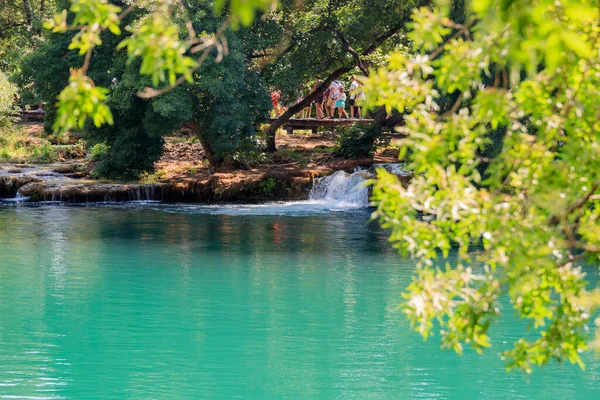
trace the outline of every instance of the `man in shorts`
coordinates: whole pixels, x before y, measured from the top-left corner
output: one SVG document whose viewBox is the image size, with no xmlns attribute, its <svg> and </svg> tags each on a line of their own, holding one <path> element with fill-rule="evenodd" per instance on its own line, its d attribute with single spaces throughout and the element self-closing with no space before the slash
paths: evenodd
<svg viewBox="0 0 600 400">
<path fill-rule="evenodd" d="M 351 113 L 350 114 L 352 119 L 356 117 L 360 119 L 362 118 L 362 106 L 364 102 L 365 98 L 364 90 L 362 86 L 358 81 L 355 76 L 352 76 L 352 82 L 350 88 L 350 98 L 348 102 L 350 109 Z"/>
</svg>

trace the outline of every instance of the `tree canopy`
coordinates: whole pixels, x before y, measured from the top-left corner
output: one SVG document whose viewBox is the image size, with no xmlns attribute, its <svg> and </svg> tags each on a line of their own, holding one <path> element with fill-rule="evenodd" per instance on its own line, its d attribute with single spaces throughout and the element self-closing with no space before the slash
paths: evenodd
<svg viewBox="0 0 600 400">
<path fill-rule="evenodd" d="M 290 96 L 314 81 L 318 75 L 323 75 L 326 83 L 318 89 L 321 93 L 329 83 L 355 68 L 366 73 L 369 66 L 381 65 L 386 49 L 395 48 L 403 38 L 388 40 L 403 30 L 415 2 L 402 0 L 391 2 L 337 1 L 283 2 L 280 8 L 268 10 L 258 19 L 249 21 L 240 9 L 263 10 L 272 3 L 258 1 L 238 9 L 234 2 L 225 5 L 213 1 L 178 2 L 150 1 L 134 5 L 123 2 L 74 0 L 46 26 L 54 31 L 42 50 L 25 61 L 23 87 L 28 79 L 42 84 L 38 91 L 49 105 L 49 117 L 55 130 L 85 129 L 91 139 L 107 141 L 110 149 L 119 148 L 120 159 L 126 160 L 125 154 L 134 150 L 135 156 L 129 159 L 137 168 L 111 163 L 109 168 L 100 167 L 97 171 L 113 171 L 112 175 L 134 175 L 150 167 L 160 155 L 160 150 L 144 155 L 144 149 L 160 149 L 160 138 L 183 124 L 199 136 L 211 164 L 218 167 L 235 153 L 241 142 L 254 136 L 257 123 L 266 120 L 269 105 L 267 86 L 285 88 Z M 139 130 L 135 140 L 128 134 L 116 134 L 120 127 L 110 128 L 118 118 L 124 126 L 123 118 L 134 122 L 133 126 L 153 134 L 157 141 L 152 145 L 141 144 L 148 135 Z M 273 150 L 275 130 L 293 114 L 293 108 L 268 129 L 268 147 Z M 160 120 L 142 110 L 147 103 L 161 104 Z M 125 114 L 124 103 L 114 97 L 123 99 L 136 94 L 140 99 L 126 102 L 130 115 Z M 39 61 L 51 55 L 61 61 L 53 65 L 45 65 Z M 303 102 L 310 102 L 319 93 L 313 92 Z M 125 82 L 135 83 L 123 94 Z M 148 126 L 149 120 L 158 123 L 157 128 Z M 176 110 L 172 118 L 163 112 Z M 111 86 L 112 79 L 122 83 Z M 175 90 L 180 96 L 167 95 Z M 385 18 L 378 14 L 386 9 Z"/>
<path fill-rule="evenodd" d="M 0 9 L 0 69 L 10 73 L 16 66 L 23 55 L 32 52 L 40 42 L 42 35 L 42 28 L 44 20 L 51 17 L 55 11 L 56 1 L 52 0 L 30 1 L 32 0 L 4 0 Z"/>
<path fill-rule="evenodd" d="M 444 347 L 461 351 L 464 344 L 480 351 L 493 344 L 494 322 L 502 312 L 501 298 L 508 297 L 516 315 L 529 321 L 536 337 L 523 337 L 501 355 L 508 367 L 530 372 L 534 366 L 556 361 L 582 364 L 580 353 L 586 350 L 592 316 L 600 303 L 597 289 L 589 288 L 585 272 L 587 263 L 597 267 L 600 255 L 599 188 L 600 111 L 599 6 L 595 1 L 538 1 L 504 0 L 468 2 L 464 22 L 448 19 L 448 6 L 435 10 L 424 8 L 414 10 L 411 37 L 416 55 L 394 54 L 388 66 L 377 70 L 366 81 L 372 105 L 406 112 L 406 154 L 416 175 L 406 187 L 388 173 L 380 170 L 372 195 L 383 226 L 391 229 L 394 246 L 418 260 L 418 266 L 408 290 L 405 310 L 416 330 L 425 337 L 438 331 Z M 489 152 L 494 132 L 501 132 L 493 152 Z M 455 99 L 446 107 L 439 107 L 441 98 Z"/>
<path fill-rule="evenodd" d="M 320 76 L 324 82 L 322 86 L 307 96 L 298 104 L 293 106 L 269 127 L 267 142 L 269 150 L 275 151 L 275 131 L 292 116 L 311 102 L 328 87 L 329 83 L 351 72 L 358 74 L 369 75 L 369 68 L 384 64 L 388 53 L 407 43 L 405 33 L 411 10 L 416 6 L 428 4 L 425 0 L 368 1 L 362 0 L 340 1 L 307 1 L 300 8 L 292 1 L 282 2 L 281 10 L 271 17 L 278 21 L 283 38 L 278 49 L 263 49 L 262 73 L 273 86 L 287 88 L 288 97 L 294 99 Z"/>
<path fill-rule="evenodd" d="M 118 11 L 127 7 L 126 2 L 103 3 L 114 17 L 105 17 L 115 25 L 108 24 L 86 45 L 85 30 L 66 31 L 64 26 L 57 29 L 35 54 L 25 59 L 21 85 L 33 84 L 36 91 L 47 103 L 48 119 L 55 129 L 80 129 L 90 142 L 105 142 L 109 148 L 97 169 L 98 175 L 110 177 L 132 177 L 150 169 L 162 153 L 163 137 L 184 125 L 198 135 L 210 162 L 217 167 L 236 151 L 242 142 L 252 136 L 257 120 L 266 118 L 269 106 L 267 90 L 257 72 L 251 69 L 246 59 L 247 51 L 253 51 L 252 46 L 244 42 L 243 27 L 233 30 L 224 28 L 233 23 L 231 17 L 214 15 L 212 2 L 198 1 L 182 11 L 166 4 L 153 2 L 143 7 L 131 7 L 116 17 Z M 155 53 L 156 48 L 170 47 L 169 42 L 178 43 L 180 31 L 202 31 L 190 41 L 211 50 L 203 60 L 192 62 L 192 57 L 182 54 Z M 73 2 L 69 12 L 56 17 L 55 26 L 66 24 L 76 25 L 78 16 L 82 3 Z M 161 82 L 160 95 L 145 96 L 140 94 Z M 175 76 L 168 76 L 173 70 L 189 76 L 180 83 Z M 182 66 L 171 70 L 169 58 L 180 59 Z M 162 38 L 148 39 L 147 34 L 161 29 Z M 75 46 L 83 46 L 85 53 L 71 51 Z M 56 63 L 44 64 L 43 59 L 56 59 Z M 130 27 L 122 31 L 121 25 Z M 143 56 L 138 58 L 137 49 Z"/>
</svg>

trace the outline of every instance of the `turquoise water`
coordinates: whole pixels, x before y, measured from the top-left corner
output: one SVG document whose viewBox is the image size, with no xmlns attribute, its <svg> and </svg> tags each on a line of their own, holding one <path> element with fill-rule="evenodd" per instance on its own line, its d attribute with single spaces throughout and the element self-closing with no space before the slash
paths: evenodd
<svg viewBox="0 0 600 400">
<path fill-rule="evenodd" d="M 410 331 L 402 314 L 396 309 L 402 288 L 408 284 L 413 265 L 390 250 L 385 233 L 369 222 L 368 210 L 329 211 L 317 205 L 290 204 L 273 207 L 218 207 L 135 205 L 114 207 L 0 206 L 0 398 L 81 399 L 193 399 L 214 398 L 289 399 L 312 398 L 339 399 L 596 399 L 600 398 L 600 363 L 592 356 L 586 356 L 587 369 L 584 373 L 574 366 L 550 366 L 527 377 L 519 373 L 506 374 L 494 351 L 481 356 L 468 352 L 463 356 L 439 350 L 439 338 L 423 342 L 418 335 Z M 521 326 L 507 317 L 494 326 L 494 344 L 499 351 L 523 332 Z"/>
</svg>

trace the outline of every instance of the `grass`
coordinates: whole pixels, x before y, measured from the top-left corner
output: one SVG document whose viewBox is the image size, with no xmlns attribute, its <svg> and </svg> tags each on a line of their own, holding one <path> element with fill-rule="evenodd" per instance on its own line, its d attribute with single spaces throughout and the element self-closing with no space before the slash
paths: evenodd
<svg viewBox="0 0 600 400">
<path fill-rule="evenodd" d="M 145 173 L 140 176 L 140 181 L 147 184 L 159 183 L 167 178 L 167 173 L 164 169 L 159 169 L 152 173 Z"/>
<path fill-rule="evenodd" d="M 57 162 L 69 158 L 74 158 L 79 157 L 85 154 L 84 144 L 80 143 L 73 145 L 52 145 L 49 139 L 28 135 L 23 132 L 20 126 L 9 126 L 0 126 L 0 163 L 37 163 L 39 164 Z"/>
<path fill-rule="evenodd" d="M 190 144 L 194 144 L 199 142 L 198 138 L 195 136 L 174 136 L 170 138 L 170 143 L 173 144 L 185 143 Z"/>
</svg>

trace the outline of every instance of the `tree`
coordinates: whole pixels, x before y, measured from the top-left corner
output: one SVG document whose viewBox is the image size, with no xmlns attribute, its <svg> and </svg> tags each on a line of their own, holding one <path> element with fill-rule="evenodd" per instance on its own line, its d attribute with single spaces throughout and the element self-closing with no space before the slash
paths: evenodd
<svg viewBox="0 0 600 400">
<path fill-rule="evenodd" d="M 378 0 L 374 1 L 362 0 L 312 0 L 304 3 L 302 7 L 298 8 L 295 1 L 282 1 L 280 10 L 270 17 L 278 21 L 283 39 L 276 48 L 265 48 L 258 54 L 268 54 L 261 59 L 262 73 L 271 85 L 284 89 L 291 98 L 297 98 L 298 87 L 306 87 L 318 76 L 323 78 L 323 84 L 299 103 L 295 105 L 269 126 L 267 130 L 267 149 L 275 152 L 275 133 L 287 120 L 312 102 L 335 80 L 352 71 L 365 75 L 369 75 L 369 67 L 380 65 L 385 58 L 385 54 L 405 42 L 403 34 L 412 9 L 416 6 L 430 4 L 428 0 Z"/>
<path fill-rule="evenodd" d="M 4 0 L 0 9 L 0 70 L 11 72 L 24 53 L 30 53 L 39 43 L 41 39 L 43 21 L 51 16 L 55 10 L 55 0 L 42 0 L 38 1 L 26 0 Z"/>
<path fill-rule="evenodd" d="M 41 49 L 25 61 L 23 86 L 28 80 L 35 83 L 36 89 L 48 103 L 48 114 L 56 129 L 80 129 L 91 142 L 105 142 L 109 148 L 96 170 L 99 175 L 109 177 L 132 177 L 151 169 L 162 153 L 163 137 L 184 125 L 198 135 L 211 165 L 218 168 L 234 153 L 241 142 L 254 134 L 254 125 L 268 114 L 269 103 L 267 91 L 257 73 L 248 65 L 241 35 L 245 28 L 228 29 L 236 21 L 229 14 L 219 18 L 213 14 L 214 3 L 207 1 L 188 2 L 189 8 L 173 10 L 169 2 L 152 2 L 144 7 L 125 7 L 126 3 L 117 1 L 99 3 L 80 1 L 71 3 L 71 12 L 56 16 L 54 31 Z M 103 14 L 105 20 L 97 25 L 103 27 L 89 40 L 88 15 Z M 206 50 L 198 62 L 191 57 L 194 52 L 192 45 Z M 49 57 L 59 61 L 50 65 L 39 62 Z M 162 52 L 163 48 L 180 48 L 174 53 Z M 66 27 L 78 25 L 80 30 L 69 31 Z M 131 26 L 129 30 L 121 32 L 120 25 Z M 190 35 L 187 42 L 178 38 L 186 34 Z M 79 54 L 69 50 L 73 47 L 81 48 Z M 202 29 L 203 34 L 194 34 Z"/>
<path fill-rule="evenodd" d="M 248 2 L 197 2 L 186 7 L 182 1 L 147 1 L 153 11 L 145 23 L 131 30 L 131 38 L 126 38 L 122 43 L 128 50 L 131 59 L 141 57 L 140 74 L 152 76 L 152 87 L 168 84 L 159 90 L 150 88 L 140 93 L 145 98 L 157 96 L 186 81 L 193 82 L 193 74 L 207 59 L 213 48 L 220 50 L 217 59 L 221 58 L 221 51 L 227 47 L 223 41 L 227 29 L 220 29 L 208 35 L 197 35 L 189 15 L 195 9 L 215 9 L 228 15 L 222 26 L 250 25 L 256 11 L 271 4 L 271 12 L 266 14 L 247 31 L 238 31 L 248 62 L 261 66 L 261 76 L 272 84 L 284 85 L 291 92 L 313 80 L 317 73 L 328 77 L 320 88 L 291 109 L 269 127 L 267 133 L 267 146 L 270 151 L 275 149 L 274 133 L 290 116 L 319 95 L 329 83 L 355 68 L 368 75 L 367 65 L 376 65 L 375 60 L 382 60 L 382 46 L 403 29 L 411 8 L 415 5 L 430 3 L 426 0 L 367 1 L 363 0 L 315 0 L 299 5 L 294 1 L 282 1 L 281 11 L 274 11 L 273 2 L 268 0 L 256 0 Z M 80 30 L 73 38 L 70 48 L 79 50 L 80 55 L 85 55 L 83 66 L 72 74 L 70 81 L 58 104 L 56 128 L 68 129 L 93 117 L 96 126 L 112 122 L 111 113 L 104 103 L 107 95 L 104 89 L 96 87 L 87 74 L 94 49 L 102 43 L 101 36 L 107 30 L 119 35 L 122 16 L 127 15 L 133 6 L 125 9 L 111 5 L 107 1 L 73 0 L 71 5 L 72 19 L 68 22 L 66 13 L 58 14 L 49 26 L 56 32 L 64 32 L 70 29 Z M 182 35 L 165 15 L 179 17 L 180 25 L 187 27 L 188 39 L 181 39 Z M 73 109 L 80 101 L 67 101 L 76 97 L 87 98 L 88 107 Z M 148 39 L 157 32 L 162 41 L 169 44 L 156 47 L 159 41 Z M 200 57 L 196 60 L 193 55 L 199 53 Z M 320 51 L 315 58 L 315 48 Z M 180 10 L 179 16 L 173 11 Z"/>
<path fill-rule="evenodd" d="M 501 312 L 500 298 L 507 297 L 518 316 L 529 321 L 538 339 L 521 338 L 502 356 L 508 367 L 530 372 L 534 366 L 554 361 L 583 364 L 579 355 L 588 348 L 588 325 L 600 303 L 598 289 L 589 288 L 583 271 L 586 264 L 597 267 L 600 255 L 600 210 L 598 206 L 600 181 L 600 111 L 599 4 L 595 1 L 505 0 L 467 2 L 464 22 L 448 19 L 447 0 L 437 12 L 424 8 L 414 10 L 411 37 L 417 55 L 392 55 L 388 67 L 375 70 L 365 82 L 371 105 L 406 113 L 406 152 L 415 175 L 406 188 L 393 176 L 381 170 L 373 188 L 373 200 L 383 226 L 390 229 L 393 245 L 419 262 L 412 282 L 407 289 L 405 311 L 417 331 L 425 338 L 439 330 L 443 347 L 461 352 L 464 344 L 481 351 L 492 344 L 493 323 Z M 442 98 L 454 99 L 446 108 L 439 108 Z M 600 345 L 598 334 L 591 347 Z M 497 147 L 490 152 L 493 141 Z"/>
</svg>

